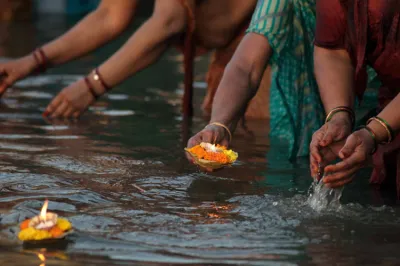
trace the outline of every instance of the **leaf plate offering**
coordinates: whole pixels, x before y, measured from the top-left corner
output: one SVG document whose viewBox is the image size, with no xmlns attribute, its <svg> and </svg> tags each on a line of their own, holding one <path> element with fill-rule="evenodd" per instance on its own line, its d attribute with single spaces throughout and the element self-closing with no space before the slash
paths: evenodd
<svg viewBox="0 0 400 266">
<path fill-rule="evenodd" d="M 203 142 L 198 145 L 194 146 L 191 148 L 185 148 L 185 151 L 190 154 L 193 159 L 194 163 L 204 168 L 213 169 L 217 169 L 229 166 L 236 161 L 238 157 L 238 153 L 234 152 L 233 150 L 229 150 L 223 146 Z"/>
</svg>

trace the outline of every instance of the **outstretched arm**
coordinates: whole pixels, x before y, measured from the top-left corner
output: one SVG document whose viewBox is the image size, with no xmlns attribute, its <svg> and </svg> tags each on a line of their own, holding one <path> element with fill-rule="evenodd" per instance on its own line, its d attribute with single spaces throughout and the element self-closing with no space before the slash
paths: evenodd
<svg viewBox="0 0 400 266">
<path fill-rule="evenodd" d="M 329 113 L 332 109 L 343 106 L 353 108 L 355 96 L 353 85 L 354 85 L 354 70 L 349 55 L 345 50 L 341 49 L 332 50 L 315 46 L 314 55 L 314 60 L 315 74 L 317 81 L 322 102 L 327 113 Z M 316 176 L 319 169 L 318 163 L 325 165 L 329 162 L 323 162 L 323 158 L 320 152 L 321 147 L 326 147 L 337 141 L 343 140 L 351 133 L 352 127 L 352 123 L 351 118 L 347 112 L 339 112 L 333 116 L 331 120 L 314 133 L 310 147 L 310 164 L 312 176 Z"/>
<path fill-rule="evenodd" d="M 155 62 L 166 49 L 177 35 L 184 32 L 186 24 L 186 9 L 176 0 L 157 0 L 155 6 L 153 14 L 132 36 L 121 49 L 120 49 L 110 58 L 99 67 L 100 72 L 111 87 L 116 85 L 124 80 L 128 77 L 145 68 Z"/>
<path fill-rule="evenodd" d="M 258 89 L 264 72 L 272 51 L 268 41 L 264 36 L 254 33 L 248 33 L 242 40 L 229 64 L 228 64 L 223 77 L 216 93 L 213 105 L 210 123 L 219 122 L 224 124 L 229 127 L 231 131 L 234 131 L 237 123 L 245 112 L 248 103 L 256 93 Z"/>
<path fill-rule="evenodd" d="M 187 14 L 185 9 L 179 1 L 175 0 L 157 0 L 155 6 L 153 14 L 114 55 L 113 55 L 98 68 L 104 82 L 96 82 L 91 74 L 89 78 L 92 88 L 92 93 L 98 96 L 103 94 L 106 89 L 104 84 L 110 87 L 113 87 L 132 75 L 155 62 L 176 37 L 184 32 Z M 88 89 L 84 79 L 82 79 L 64 89 L 50 104 L 45 111 L 45 115 L 50 115 L 53 117 L 60 117 L 79 116 L 93 100 L 93 96 L 87 95 Z M 188 4 L 194 4 L 194 0 L 189 0 Z"/>
<path fill-rule="evenodd" d="M 43 46 L 42 48 L 49 64 L 54 65 L 61 64 L 81 56 L 95 49 L 114 38 L 126 28 L 134 13 L 138 0 L 102 0 L 98 8 L 92 12 L 66 33 L 60 37 Z M 38 68 L 38 61 L 40 56 L 35 60 L 34 54 L 30 54 L 23 57 L 0 64 L 0 98 L 8 87 L 12 86 L 15 82 L 26 77 Z M 44 63 L 43 57 L 41 62 Z"/>
<path fill-rule="evenodd" d="M 265 37 L 255 33 L 248 33 L 242 40 L 226 68 L 213 102 L 212 112 L 210 124 L 207 128 L 199 132 L 189 140 L 188 147 L 191 147 L 200 143 L 200 142 L 219 143 L 223 145 L 229 145 L 229 136 L 223 127 L 211 125 L 216 122 L 227 126 L 232 133 L 235 129 L 238 122 L 244 113 L 249 102 L 256 93 L 260 84 L 264 72 L 272 52 L 271 48 L 268 41 Z"/>
<path fill-rule="evenodd" d="M 90 13 L 76 25 L 63 35 L 42 47 L 51 64 L 61 64 L 81 56 L 99 47 L 105 43 L 113 39 L 121 33 L 129 24 L 134 14 L 138 1 L 139 0 L 102 0 L 97 9 Z"/>
<path fill-rule="evenodd" d="M 314 52 L 314 56 L 315 74 L 319 88 L 320 94 L 325 110 L 327 113 L 335 107 L 342 106 L 353 107 L 355 98 L 354 87 L 353 89 L 354 77 L 354 70 L 348 53 L 344 50 L 339 49 L 335 50 L 330 50 L 316 46 Z"/>
</svg>

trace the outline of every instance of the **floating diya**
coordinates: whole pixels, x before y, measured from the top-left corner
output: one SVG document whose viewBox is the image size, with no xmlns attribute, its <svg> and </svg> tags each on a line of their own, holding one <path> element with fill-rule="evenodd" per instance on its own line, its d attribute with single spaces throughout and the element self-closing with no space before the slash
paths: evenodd
<svg viewBox="0 0 400 266">
<path fill-rule="evenodd" d="M 191 148 L 184 148 L 191 156 L 196 164 L 200 166 L 205 168 L 218 169 L 223 167 L 228 166 L 235 162 L 238 157 L 238 153 L 234 152 L 233 150 L 229 150 L 224 146 L 201 142 L 199 145 L 194 146 Z"/>
<path fill-rule="evenodd" d="M 20 225 L 20 231 L 17 237 L 22 241 L 36 241 L 58 239 L 62 239 L 68 234 L 72 232 L 72 225 L 67 219 L 63 218 L 59 218 L 57 214 L 47 211 L 48 205 L 48 200 L 45 200 L 44 204 L 39 215 L 27 220 L 23 221 Z"/>
</svg>

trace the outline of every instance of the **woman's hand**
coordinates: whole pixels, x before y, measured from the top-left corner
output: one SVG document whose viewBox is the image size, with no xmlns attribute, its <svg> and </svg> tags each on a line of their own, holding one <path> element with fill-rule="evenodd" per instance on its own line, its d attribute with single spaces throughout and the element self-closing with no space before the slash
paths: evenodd
<svg viewBox="0 0 400 266">
<path fill-rule="evenodd" d="M 202 142 L 217 144 L 224 145 L 222 146 L 228 147 L 229 145 L 229 135 L 223 127 L 215 125 L 208 125 L 201 131 L 196 134 L 196 135 L 189 139 L 187 146 L 189 148 L 198 145 Z M 186 152 L 186 157 L 190 162 L 194 163 L 192 156 L 187 153 Z M 201 169 L 202 169 L 207 172 L 212 172 L 216 170 L 214 169 L 201 167 Z"/>
<path fill-rule="evenodd" d="M 215 144 L 219 144 L 223 146 L 228 147 L 230 143 L 229 142 L 229 135 L 223 127 L 215 125 L 208 125 L 201 131 L 196 134 L 196 135 L 189 139 L 187 146 L 190 148 L 203 142 Z"/>
<path fill-rule="evenodd" d="M 32 55 L 29 55 L 24 57 L 14 60 L 2 63 L 0 63 L 0 97 L 3 95 L 7 88 L 11 86 L 17 81 L 24 78 L 30 74 L 34 71 L 37 65 L 36 61 Z"/>
<path fill-rule="evenodd" d="M 311 174 L 314 178 L 317 174 L 319 169 L 319 165 L 325 160 L 320 152 L 321 148 L 327 147 L 334 143 L 334 142 L 338 142 L 344 139 L 351 134 L 352 128 L 352 122 L 348 113 L 341 112 L 334 115 L 330 121 L 325 124 L 317 131 L 313 135 L 312 140 L 310 144 L 310 166 Z"/>
<path fill-rule="evenodd" d="M 43 115 L 50 118 L 77 118 L 84 112 L 88 109 L 88 108 L 95 100 L 94 96 L 83 80 L 79 80 L 65 88 L 55 97 L 47 107 Z"/>
<path fill-rule="evenodd" d="M 374 140 L 370 134 L 366 129 L 362 129 L 355 132 L 348 137 L 344 145 L 339 152 L 338 156 L 343 160 L 335 165 L 330 165 L 325 167 L 324 171 L 326 174 L 323 181 L 327 186 L 333 188 L 340 187 L 352 181 L 356 172 L 360 169 L 366 166 L 372 159 L 372 155 L 371 155 L 375 148 L 375 144 Z"/>
</svg>

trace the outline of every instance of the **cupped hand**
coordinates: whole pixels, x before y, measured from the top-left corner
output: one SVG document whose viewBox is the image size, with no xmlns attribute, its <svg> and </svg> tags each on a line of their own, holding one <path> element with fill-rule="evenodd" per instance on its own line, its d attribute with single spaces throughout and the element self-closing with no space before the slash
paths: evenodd
<svg viewBox="0 0 400 266">
<path fill-rule="evenodd" d="M 191 138 L 190 138 L 188 142 L 187 147 L 190 148 L 199 144 L 202 142 L 210 143 L 215 144 L 219 144 L 223 146 L 228 147 L 230 143 L 229 142 L 229 135 L 223 127 L 214 125 L 209 125 L 206 127 Z"/>
<path fill-rule="evenodd" d="M 0 63 L 0 98 L 4 93 L 5 91 L 17 81 L 24 78 L 33 72 L 36 66 L 36 63 L 33 56 L 26 56 L 21 58 L 2 63 Z"/>
<path fill-rule="evenodd" d="M 347 138 L 345 143 L 338 153 L 339 158 L 343 160 L 338 163 L 333 165 L 329 165 L 324 168 L 325 175 L 323 181 L 327 186 L 333 188 L 340 187 L 352 181 L 357 171 L 362 168 L 366 166 L 371 162 L 372 158 L 372 153 L 375 147 L 374 141 L 369 132 L 365 128 L 357 131 L 352 134 Z"/>
<path fill-rule="evenodd" d="M 346 138 L 351 134 L 352 126 L 352 121 L 347 113 L 337 113 L 330 121 L 326 123 L 318 130 L 313 134 L 311 143 L 310 144 L 310 168 L 312 176 L 316 176 L 318 172 L 319 166 L 324 160 L 322 155 L 320 151 L 322 148 L 327 147 Z"/>
<path fill-rule="evenodd" d="M 331 144 L 326 147 L 322 147 L 319 151 L 321 158 L 322 158 L 321 162 L 317 162 L 314 157 L 310 157 L 310 163 L 311 167 L 315 165 L 318 165 L 314 168 L 310 168 L 311 172 L 313 178 L 317 178 L 318 181 L 322 176 L 324 174 L 325 168 L 328 164 L 337 159 L 340 158 L 339 155 L 340 150 L 342 149 L 344 145 L 346 140 L 345 139 L 340 141 L 331 143 Z"/>
<path fill-rule="evenodd" d="M 222 127 L 214 125 L 209 125 L 206 127 L 191 138 L 189 140 L 187 146 L 189 148 L 198 145 L 202 142 L 210 143 L 215 144 L 219 144 L 224 146 L 227 147 L 229 146 L 229 136 L 225 129 Z M 194 160 L 190 154 L 186 153 L 186 157 L 190 162 L 194 163 Z M 210 172 L 216 171 L 215 169 L 209 168 L 200 167 L 201 169 L 205 171 Z"/>
</svg>

